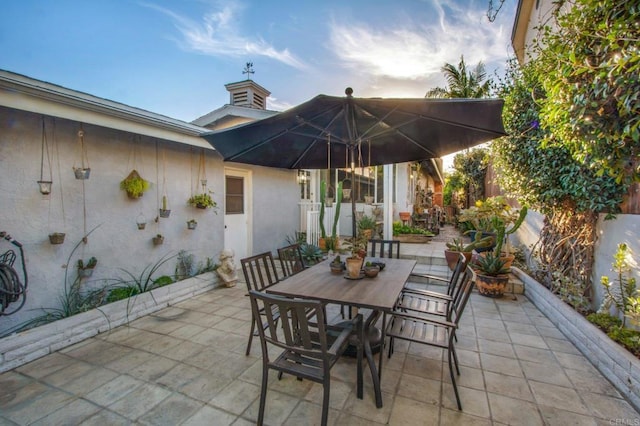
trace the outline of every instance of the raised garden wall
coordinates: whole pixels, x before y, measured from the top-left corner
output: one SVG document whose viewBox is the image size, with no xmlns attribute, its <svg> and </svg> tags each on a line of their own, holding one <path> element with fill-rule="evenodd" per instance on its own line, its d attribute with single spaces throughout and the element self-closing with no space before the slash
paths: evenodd
<svg viewBox="0 0 640 426">
<path fill-rule="evenodd" d="M 209 272 L 143 293 L 131 298 L 111 303 L 92 310 L 44 325 L 0 339 L 0 373 L 7 371 L 101 333 L 106 332 L 116 327 L 127 324 L 134 320 L 219 286 L 217 276 L 214 272 Z"/>
<path fill-rule="evenodd" d="M 631 354 L 624 348 L 612 340 L 603 332 L 553 294 L 545 287 L 517 268 L 512 268 L 512 272 L 524 282 L 525 295 L 582 353 L 616 388 L 633 405 L 636 410 L 640 411 L 640 360 Z"/>
</svg>

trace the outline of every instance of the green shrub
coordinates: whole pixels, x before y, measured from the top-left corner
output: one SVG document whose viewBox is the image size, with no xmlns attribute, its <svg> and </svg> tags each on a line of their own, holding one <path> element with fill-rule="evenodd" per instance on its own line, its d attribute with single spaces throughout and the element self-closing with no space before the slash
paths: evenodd
<svg viewBox="0 0 640 426">
<path fill-rule="evenodd" d="M 132 287 L 117 287 L 112 289 L 109 293 L 106 299 L 106 303 L 110 303 L 129 298 L 130 297 L 139 294 L 139 290 L 135 287 L 131 286 Z"/>
<path fill-rule="evenodd" d="M 620 326 L 613 326 L 607 334 L 611 339 L 621 344 L 632 353 L 636 356 L 640 356 L 640 331 L 624 328 Z"/>
<path fill-rule="evenodd" d="M 587 320 L 595 325 L 606 333 L 613 327 L 621 327 L 622 322 L 619 318 L 612 316 L 606 313 L 593 313 L 586 316 Z"/>
</svg>

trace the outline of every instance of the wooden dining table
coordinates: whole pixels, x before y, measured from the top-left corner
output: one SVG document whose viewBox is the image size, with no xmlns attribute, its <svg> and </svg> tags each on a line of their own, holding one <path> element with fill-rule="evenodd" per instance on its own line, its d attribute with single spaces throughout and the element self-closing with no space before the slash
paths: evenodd
<svg viewBox="0 0 640 426">
<path fill-rule="evenodd" d="M 385 259 L 375 259 L 386 264 L 384 268 L 375 278 L 347 279 L 346 274 L 336 274 L 331 272 L 328 259 L 287 278 L 269 287 L 266 292 L 288 297 L 319 300 L 326 303 L 333 303 L 371 310 L 365 321 L 365 326 L 374 327 L 378 319 L 382 315 L 382 345 L 384 341 L 386 314 L 393 309 L 399 295 L 416 264 L 416 260 L 383 258 Z M 383 351 L 381 346 L 378 367 L 374 361 L 369 337 L 373 333 L 365 332 L 364 350 L 371 372 L 377 407 L 382 407 L 382 397 L 380 383 L 382 371 Z M 373 261 L 372 257 L 364 260 Z"/>
</svg>

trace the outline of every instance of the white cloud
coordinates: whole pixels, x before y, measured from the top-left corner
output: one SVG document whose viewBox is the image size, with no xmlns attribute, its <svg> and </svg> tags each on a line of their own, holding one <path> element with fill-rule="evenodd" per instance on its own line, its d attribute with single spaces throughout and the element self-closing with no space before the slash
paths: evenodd
<svg viewBox="0 0 640 426">
<path fill-rule="evenodd" d="M 234 23 L 239 21 L 238 16 L 241 12 L 241 6 L 236 3 L 228 3 L 216 10 L 207 14 L 202 18 L 202 22 L 197 22 L 158 5 L 145 3 L 144 6 L 154 9 L 170 17 L 183 38 L 178 42 L 184 49 L 212 56 L 244 57 L 248 54 L 255 55 L 261 55 L 278 61 L 298 69 L 306 69 L 306 64 L 286 49 L 279 50 L 261 38 L 251 38 L 238 33 Z"/>
<path fill-rule="evenodd" d="M 357 70 L 358 74 L 375 80 L 386 79 L 427 81 L 437 79 L 441 76 L 441 68 L 446 62 L 457 64 L 462 53 L 466 62 L 474 65 L 479 61 L 489 64 L 493 62 L 503 64 L 507 56 L 510 43 L 509 33 L 500 22 L 489 23 L 486 17 L 486 9 L 475 8 L 466 2 L 464 8 L 451 1 L 443 0 L 435 0 L 431 2 L 437 18 L 427 23 L 419 17 L 405 17 L 402 22 L 395 22 L 386 27 L 373 27 L 363 22 L 354 22 L 342 23 L 334 21 L 330 22 L 330 48 L 346 68 Z M 482 8 L 487 6 L 482 2 Z"/>
</svg>

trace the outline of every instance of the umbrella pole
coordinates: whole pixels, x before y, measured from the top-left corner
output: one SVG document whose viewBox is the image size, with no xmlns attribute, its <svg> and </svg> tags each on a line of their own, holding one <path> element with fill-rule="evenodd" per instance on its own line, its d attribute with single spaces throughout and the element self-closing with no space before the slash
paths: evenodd
<svg viewBox="0 0 640 426">
<path fill-rule="evenodd" d="M 351 197 L 352 209 L 352 235 L 355 240 L 357 235 L 356 210 L 356 204 L 355 197 L 356 199 L 355 182 L 355 170 L 352 166 L 351 171 L 351 183 L 352 193 Z"/>
</svg>

